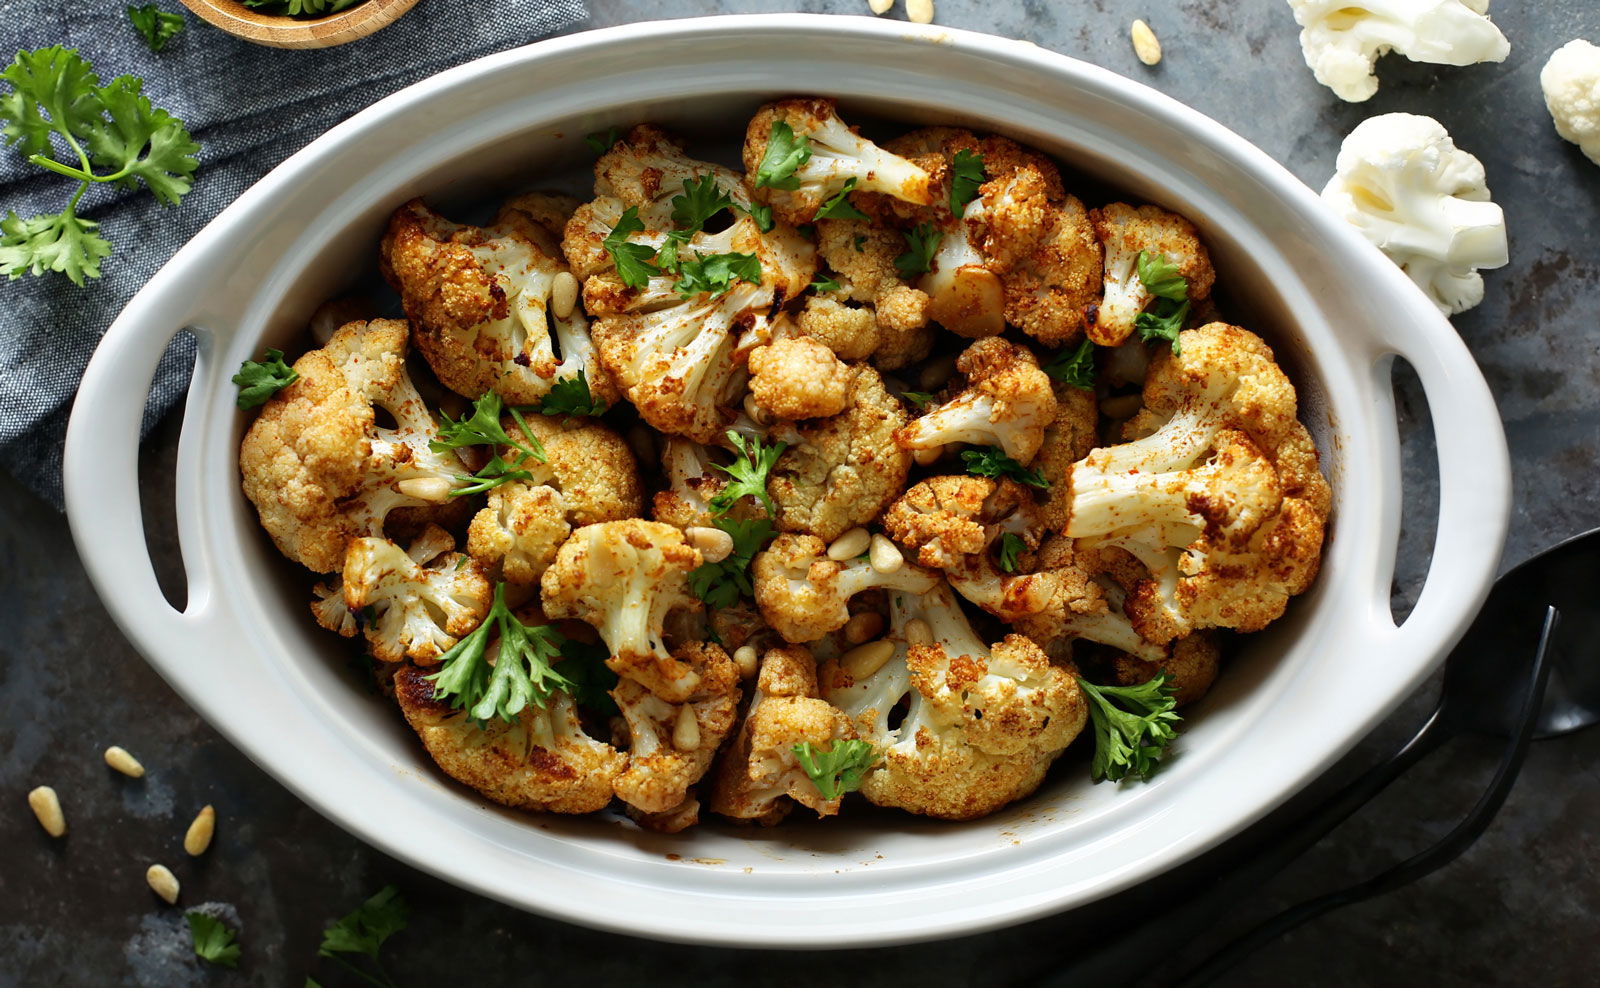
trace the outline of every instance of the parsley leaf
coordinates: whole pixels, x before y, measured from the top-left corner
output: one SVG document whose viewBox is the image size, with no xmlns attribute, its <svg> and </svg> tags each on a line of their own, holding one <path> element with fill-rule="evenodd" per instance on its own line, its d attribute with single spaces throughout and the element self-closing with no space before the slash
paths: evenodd
<svg viewBox="0 0 1600 988">
<path fill-rule="evenodd" d="M 788 123 L 776 119 L 772 124 L 765 153 L 756 173 L 756 186 L 791 191 L 799 188 L 799 179 L 795 175 L 796 170 L 807 162 L 812 155 L 809 139 L 803 135 L 796 135 Z"/>
<path fill-rule="evenodd" d="M 843 739 L 832 741 L 830 751 L 819 750 L 809 741 L 794 745 L 792 749 L 801 766 L 825 800 L 832 800 L 858 789 L 866 772 L 878 761 L 879 755 L 872 744 L 863 740 Z"/>
<path fill-rule="evenodd" d="M 439 432 L 440 438 L 430 441 L 430 448 L 435 452 L 443 452 L 476 445 L 508 446 L 520 451 L 523 457 L 530 457 L 541 463 L 547 462 L 546 452 L 516 407 L 506 408 L 498 392 L 489 391 L 474 402 L 473 413 L 452 421 L 447 413 L 441 413 Z M 514 440 L 504 428 L 501 417 L 504 412 L 509 412 L 527 441 L 527 445 Z"/>
<path fill-rule="evenodd" d="M 1094 343 L 1085 337 L 1076 347 L 1065 347 L 1057 353 L 1041 368 L 1048 376 L 1078 389 L 1092 391 L 1095 385 Z"/>
<path fill-rule="evenodd" d="M 1007 532 L 1002 534 L 1000 544 L 999 561 L 1001 569 L 1005 572 L 1010 573 L 1016 572 L 1018 565 L 1018 556 L 1026 548 L 1026 544 L 1022 537 L 1014 533 Z"/>
<path fill-rule="evenodd" d="M 168 42 L 184 29 L 185 21 L 181 14 L 162 11 L 153 4 L 146 4 L 139 6 L 128 6 L 126 10 L 131 23 L 143 38 L 150 51 L 157 53 L 163 51 Z"/>
<path fill-rule="evenodd" d="M 549 392 L 540 399 L 536 409 L 545 416 L 568 415 L 598 417 L 607 410 L 607 403 L 593 396 L 584 370 L 580 369 L 576 376 L 559 379 L 553 383 Z"/>
<path fill-rule="evenodd" d="M 265 9 L 270 13 L 301 18 L 316 18 L 339 12 L 352 6 L 362 0 L 243 0 L 246 6 L 255 9 Z"/>
<path fill-rule="evenodd" d="M 731 465 L 724 467 L 719 464 L 715 467 L 729 475 L 730 481 L 716 494 L 710 498 L 709 505 L 714 516 L 720 517 L 731 511 L 739 499 L 745 496 L 755 496 L 764 506 L 769 517 L 775 515 L 775 508 L 766 488 L 768 476 L 788 444 L 781 442 L 766 447 L 759 438 L 747 441 L 736 432 L 728 431 L 726 436 L 740 454 Z"/>
<path fill-rule="evenodd" d="M 682 261 L 679 266 L 679 278 L 675 287 L 681 298 L 687 299 L 703 292 L 716 297 L 728 292 L 736 279 L 758 285 L 762 277 L 761 265 L 756 255 L 735 252 L 698 257 L 691 261 Z"/>
<path fill-rule="evenodd" d="M 567 639 L 549 625 L 526 625 L 517 619 L 505 602 L 505 583 L 497 583 L 491 610 L 477 628 L 440 656 L 440 670 L 426 678 L 435 684 L 435 700 L 450 699 L 453 708 L 466 710 L 472 719 L 483 724 L 496 717 L 514 724 L 519 713 L 531 703 L 543 709 L 554 692 L 574 692 L 575 684 L 552 666 Z M 486 655 L 491 627 L 498 631 L 499 651 L 491 667 Z"/>
<path fill-rule="evenodd" d="M 1140 312 L 1135 318 L 1135 327 L 1142 341 L 1166 340 L 1171 342 L 1173 355 L 1181 354 L 1179 335 L 1183 329 L 1191 306 L 1187 301 L 1177 304 L 1162 298 L 1157 303 L 1153 311 Z"/>
<path fill-rule="evenodd" d="M 1027 469 L 996 447 L 963 450 L 960 457 L 966 464 L 966 470 L 970 475 L 990 477 L 1008 477 L 1021 483 L 1046 490 L 1050 485 L 1040 472 Z"/>
<path fill-rule="evenodd" d="M 846 196 L 857 186 L 857 179 L 851 178 L 845 182 L 840 191 L 825 201 L 815 214 L 814 219 L 842 219 L 869 220 L 868 216 L 852 205 Z"/>
<path fill-rule="evenodd" d="M 942 240 L 942 233 L 930 223 L 920 223 L 912 230 L 903 233 L 909 250 L 895 258 L 894 265 L 903 277 L 909 278 L 913 276 L 927 273 L 931 270 L 932 260 Z"/>
<path fill-rule="evenodd" d="M 1188 280 L 1182 276 L 1176 265 L 1172 264 L 1163 254 L 1146 251 L 1141 251 L 1137 259 L 1137 273 L 1144 286 L 1155 296 L 1177 302 L 1185 302 L 1188 297 Z"/>
<path fill-rule="evenodd" d="M 283 360 L 283 352 L 276 349 L 267 349 L 263 362 L 245 360 L 232 380 L 240 389 L 236 401 L 238 408 L 251 409 L 263 404 L 278 391 L 298 380 L 299 374 Z"/>
<path fill-rule="evenodd" d="M 612 126 L 603 131 L 598 131 L 587 134 L 584 139 L 586 145 L 597 155 L 603 155 L 613 147 L 621 140 L 622 134 L 621 130 L 616 126 Z"/>
<path fill-rule="evenodd" d="M 619 677 L 605 664 L 611 655 L 603 643 L 592 643 L 567 638 L 560 646 L 562 661 L 559 669 L 570 685 L 568 691 L 579 706 L 589 709 L 602 716 L 614 716 L 621 712 L 608 692 L 615 688 Z"/>
<path fill-rule="evenodd" d="M 83 285 L 85 278 L 100 278 L 99 261 L 111 255 L 111 244 L 94 232 L 99 223 L 78 217 L 70 209 L 60 214 L 44 214 L 24 220 L 11 211 L 0 223 L 0 269 L 14 279 L 25 273 L 36 275 L 51 271 L 66 275 L 74 284 Z"/>
<path fill-rule="evenodd" d="M 743 597 L 754 597 L 754 589 L 749 570 L 752 559 L 775 533 L 772 523 L 766 519 L 743 521 L 725 517 L 715 518 L 713 524 L 730 535 L 734 543 L 733 551 L 720 562 L 703 564 L 689 573 L 688 582 L 691 591 L 715 610 L 733 606 Z"/>
<path fill-rule="evenodd" d="M 901 393 L 901 397 L 910 402 L 919 409 L 925 408 L 934 401 L 934 397 L 931 393 L 912 391 L 906 391 Z"/>
<path fill-rule="evenodd" d="M 772 207 L 766 205 L 752 204 L 748 211 L 748 213 L 756 223 L 758 228 L 761 232 L 771 232 L 775 226 Z"/>
<path fill-rule="evenodd" d="M 1096 686 L 1077 676 L 1079 687 L 1090 700 L 1090 714 L 1094 726 L 1096 746 L 1090 773 L 1094 781 L 1119 781 L 1131 773 L 1147 781 L 1153 774 L 1166 747 L 1176 735 L 1175 724 L 1182 719 L 1176 713 L 1175 690 L 1168 685 L 1170 677 L 1164 671 L 1142 685 L 1121 687 Z"/>
<path fill-rule="evenodd" d="M 388 988 L 393 988 L 394 983 L 383 970 L 378 958 L 382 946 L 388 938 L 406 928 L 409 916 L 408 906 L 396 887 L 390 884 L 368 899 L 355 910 L 325 928 L 318 956 L 331 959 L 369 983 Z M 359 954 L 370 959 L 381 980 L 372 976 L 343 959 L 339 954 Z"/>
<path fill-rule="evenodd" d="M 467 496 L 486 492 L 506 483 L 514 481 L 530 481 L 534 478 L 531 472 L 519 468 L 526 458 L 520 455 L 517 464 L 508 463 L 497 451 L 475 475 L 459 475 L 454 478 L 459 485 L 450 491 L 450 497 Z"/>
<path fill-rule="evenodd" d="M 203 960 L 215 965 L 231 968 L 236 968 L 242 947 L 235 942 L 236 932 L 218 919 L 201 912 L 189 911 L 184 915 L 190 929 L 193 952 Z"/>
<path fill-rule="evenodd" d="M 672 197 L 672 220 L 679 230 L 699 231 L 707 221 L 724 209 L 733 209 L 736 205 L 727 192 L 717 185 L 714 174 L 707 174 L 695 179 L 687 179 L 683 181 L 684 194 Z"/>
<path fill-rule="evenodd" d="M 603 247 L 612 259 L 619 277 L 627 288 L 642 288 L 647 285 L 651 276 L 660 272 L 652 260 L 657 252 L 646 244 L 628 242 L 628 236 L 645 230 L 636 206 L 630 206 L 602 242 Z"/>
<path fill-rule="evenodd" d="M 860 253 L 864 253 L 864 246 L 868 238 L 865 234 L 854 236 L 853 245 L 855 252 Z"/>
<path fill-rule="evenodd" d="M 812 282 L 810 287 L 817 292 L 832 292 L 841 290 L 840 283 L 831 276 L 821 276 Z"/>
<path fill-rule="evenodd" d="M 967 206 L 977 197 L 979 188 L 986 179 L 985 164 L 981 155 L 963 148 L 957 152 L 953 160 L 949 202 L 952 214 L 958 218 L 962 217 Z"/>
</svg>

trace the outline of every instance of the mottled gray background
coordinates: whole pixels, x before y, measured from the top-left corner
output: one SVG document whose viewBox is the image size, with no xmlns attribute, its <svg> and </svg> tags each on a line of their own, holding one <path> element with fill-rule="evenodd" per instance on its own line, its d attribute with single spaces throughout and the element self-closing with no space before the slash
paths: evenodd
<svg viewBox="0 0 1600 988">
<path fill-rule="evenodd" d="M 398 882 L 416 908 L 411 929 L 393 940 L 390 969 L 409 987 L 472 981 L 520 985 L 580 979 L 601 984 L 779 985 L 817 978 L 855 985 L 1037 984 L 1050 971 L 1077 983 L 1158 982 L 1272 909 L 1367 875 L 1441 835 L 1475 799 L 1498 754 L 1491 742 L 1456 742 L 1300 862 L 1203 929 L 1173 921 L 1133 948 L 1102 949 L 1152 909 L 1249 850 L 1249 837 L 1178 876 L 1075 914 L 948 944 L 805 957 L 670 946 L 621 939 L 523 915 L 408 870 L 336 829 L 259 771 L 186 708 L 131 649 L 106 616 L 80 568 L 62 517 L 6 478 L 0 484 L 0 754 L 0 985 L 297 985 L 312 971 L 328 986 L 352 983 L 313 963 L 321 925 L 388 881 Z M 1341 136 L 1369 114 L 1399 110 L 1433 114 L 1482 161 L 1511 226 L 1512 265 L 1488 276 L 1487 302 L 1455 323 L 1483 366 L 1506 419 L 1518 484 L 1507 565 L 1600 522 L 1594 467 L 1600 433 L 1600 170 L 1554 135 L 1538 94 L 1537 72 L 1551 50 L 1578 35 L 1600 41 L 1600 9 L 1590 0 L 1500 3 L 1493 14 L 1513 44 L 1508 63 L 1452 70 L 1386 60 L 1381 93 L 1367 105 L 1340 104 L 1302 66 L 1292 16 L 1283 0 L 940 0 L 939 22 L 1020 37 L 1148 81 L 1246 135 L 1316 188 L 1328 177 Z M 1594 984 L 1600 959 L 1599 732 L 1539 743 L 1496 826 L 1461 861 L 1416 886 L 1315 922 L 1261 953 L 1232 977 L 1232 984 Z M 237 973 L 203 969 L 190 959 L 179 911 L 161 907 L 142 884 L 143 867 L 156 857 L 172 863 L 185 883 L 185 904 L 219 903 L 242 929 L 243 960 Z M 1402 408 L 1414 427 L 1405 469 L 1410 525 L 1395 597 L 1403 610 L 1426 566 L 1432 465 L 1422 401 L 1402 379 Z M 590 0 L 591 26 L 702 13 L 796 10 L 792 2 Z M 1428 685 L 1338 769 L 1349 775 L 1407 735 L 1433 701 Z M 22 793 L 43 781 L 62 791 L 73 834 L 51 843 L 28 816 Z M 222 819 L 215 848 L 201 861 L 180 860 L 181 829 L 203 802 L 216 804 Z M 145 452 L 150 497 L 167 492 L 178 423 L 166 422 Z M 1136 63 L 1125 36 L 1132 17 L 1145 16 L 1160 34 L 1168 57 L 1155 71 Z M 138 752 L 152 770 L 142 782 L 115 776 L 99 760 L 109 742 Z M 813 0 L 798 9 L 856 15 L 865 0 Z M 178 559 L 171 540 L 155 548 L 171 571 Z M 209 29 L 193 21 L 187 43 L 202 44 Z"/>
</svg>

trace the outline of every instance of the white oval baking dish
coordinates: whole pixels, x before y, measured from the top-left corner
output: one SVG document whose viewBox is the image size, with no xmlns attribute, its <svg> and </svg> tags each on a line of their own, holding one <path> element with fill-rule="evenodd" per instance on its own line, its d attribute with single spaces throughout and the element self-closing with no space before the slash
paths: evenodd
<svg viewBox="0 0 1600 988">
<path fill-rule="evenodd" d="M 145 657 L 218 729 L 297 794 L 355 834 L 417 867 L 522 908 L 636 935 L 739 946 L 851 946 L 949 937 L 1081 905 L 1163 871 L 1241 830 L 1319 774 L 1413 689 L 1460 636 L 1488 590 L 1509 520 L 1509 466 L 1500 422 L 1485 382 L 1452 327 L 1384 256 L 1323 211 L 1314 195 L 1262 152 L 1209 119 L 1135 82 L 1030 45 L 969 33 L 858 18 L 782 14 L 641 24 L 560 39 L 482 59 L 399 92 L 325 134 L 241 196 L 155 276 L 109 330 L 84 377 L 66 445 L 66 497 L 76 541 L 105 604 Z M 339 672 L 347 646 L 308 621 L 304 584 L 273 551 L 239 489 L 235 449 L 244 424 L 229 379 L 241 361 L 296 335 L 315 306 L 371 264 L 386 214 L 410 196 L 464 197 L 530 174 L 565 171 L 585 164 L 584 132 L 643 120 L 727 136 L 763 97 L 796 92 L 838 95 L 847 114 L 990 127 L 1050 151 L 1085 174 L 1185 213 L 1203 229 L 1226 287 L 1292 371 L 1337 496 L 1321 580 L 1267 633 L 1254 637 L 1189 720 L 1176 755 L 1152 783 L 1119 788 L 1061 772 L 1034 798 L 988 819 L 958 826 L 895 816 L 770 830 L 709 827 L 671 839 L 605 820 L 529 816 L 499 810 L 437 774 L 394 710 L 355 693 Z M 188 325 L 201 340 L 177 461 L 177 518 L 190 590 L 181 614 L 164 602 L 141 533 L 135 440 L 147 383 L 168 338 Z M 1397 353 L 1416 367 L 1437 423 L 1441 499 L 1432 569 L 1413 613 L 1397 628 L 1387 607 L 1402 497 L 1389 364 Z"/>
</svg>

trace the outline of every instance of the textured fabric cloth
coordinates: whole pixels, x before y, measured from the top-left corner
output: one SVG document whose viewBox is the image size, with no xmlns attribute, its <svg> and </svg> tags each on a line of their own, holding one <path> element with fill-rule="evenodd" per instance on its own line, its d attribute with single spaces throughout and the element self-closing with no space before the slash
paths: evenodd
<svg viewBox="0 0 1600 988">
<path fill-rule="evenodd" d="M 362 40 L 330 49 L 294 51 L 254 46 L 209 26 L 172 0 L 157 0 L 162 9 L 183 12 L 187 28 L 158 55 L 150 52 L 127 18 L 123 0 L 15 0 L 0 5 L 0 59 L 15 50 L 65 45 L 91 60 L 103 84 L 121 73 L 139 76 L 152 103 L 183 120 L 201 147 L 194 188 L 177 207 L 161 207 L 148 192 L 98 186 L 87 192 L 78 213 L 98 222 L 114 253 L 102 263 L 102 277 L 79 288 L 55 273 L 0 283 L 0 465 L 58 506 L 62 505 L 61 454 L 70 404 L 84 367 L 101 335 L 131 297 L 199 229 L 274 166 L 342 119 L 408 84 L 478 56 L 519 46 L 586 17 L 581 0 L 424 0 L 394 24 Z M 0 208 L 26 216 L 61 210 L 75 187 L 71 181 L 30 165 L 14 150 L 0 151 Z M 143 421 L 146 431 L 183 395 L 192 365 L 194 339 L 180 333 L 158 368 Z"/>
</svg>

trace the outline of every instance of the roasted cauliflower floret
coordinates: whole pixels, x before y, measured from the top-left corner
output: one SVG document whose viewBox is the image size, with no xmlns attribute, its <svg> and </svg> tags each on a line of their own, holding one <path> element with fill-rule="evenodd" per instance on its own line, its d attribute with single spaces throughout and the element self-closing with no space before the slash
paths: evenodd
<svg viewBox="0 0 1600 988">
<path fill-rule="evenodd" d="M 906 249 L 905 239 L 898 231 L 861 219 L 829 219 L 816 222 L 818 250 L 840 288 L 812 296 L 798 318 L 799 329 L 847 360 L 871 359 L 881 370 L 894 370 L 927 357 L 932 347 L 933 333 L 928 324 L 929 296 L 903 279 L 894 262 Z"/>
<path fill-rule="evenodd" d="M 1072 464 L 1088 455 L 1099 443 L 1099 407 L 1095 392 L 1059 384 L 1055 388 L 1058 413 L 1044 433 L 1042 444 L 1031 466 L 1046 480 L 1049 486 L 1034 492 L 1041 530 L 1054 532 L 1062 530 L 1067 524 L 1070 511 L 1070 472 Z"/>
<path fill-rule="evenodd" d="M 798 97 L 761 106 L 748 125 L 742 156 L 750 187 L 764 190 L 776 215 L 788 224 L 811 223 L 822 204 L 854 179 L 853 189 L 866 193 L 881 193 L 904 201 L 927 205 L 936 195 L 935 178 L 920 167 L 860 136 L 837 116 L 837 105 L 832 99 Z"/>
<path fill-rule="evenodd" d="M 530 194 L 507 204 L 490 228 L 454 224 L 414 199 L 395 212 L 379 249 L 383 275 L 400 294 L 408 318 L 415 327 L 415 343 L 443 385 L 474 399 L 493 389 L 514 405 L 534 404 L 559 380 L 585 374 L 592 392 L 602 400 L 614 401 L 618 393 L 599 365 L 583 313 L 573 303 L 577 284 L 561 255 L 559 242 L 565 218 L 577 204 L 574 200 Z M 564 279 L 568 285 L 558 293 L 557 284 Z"/>
<path fill-rule="evenodd" d="M 756 404 L 778 419 L 793 420 L 820 418 L 839 414 L 846 407 L 853 373 L 829 348 L 806 337 L 778 340 L 752 351 L 749 358 L 751 394 Z"/>
<path fill-rule="evenodd" d="M 1188 299 L 1193 302 L 1208 298 L 1215 279 L 1209 255 L 1192 223 L 1183 217 L 1151 205 L 1133 206 L 1116 202 L 1089 213 L 1096 235 L 1104 248 L 1104 295 L 1094 319 L 1087 324 L 1087 336 L 1100 346 L 1118 346 L 1134 333 L 1136 317 L 1157 298 L 1140 277 L 1137 263 L 1142 252 L 1162 256 L 1187 282 Z"/>
<path fill-rule="evenodd" d="M 768 491 L 777 507 L 777 529 L 787 532 L 803 532 L 830 541 L 852 527 L 867 523 L 902 489 L 910 467 L 910 454 L 893 442 L 897 430 L 906 423 L 906 414 L 899 400 L 888 392 L 878 374 L 868 366 L 854 367 L 846 410 L 835 416 L 796 425 L 788 447 L 780 456 L 768 480 Z"/>
<path fill-rule="evenodd" d="M 434 761 L 447 774 L 499 804 L 517 808 L 579 815 L 601 809 L 611 801 L 614 781 L 622 772 L 627 760 L 618 750 L 584 733 L 573 698 L 563 692 L 552 693 L 544 707 L 528 704 L 511 724 L 497 718 L 482 724 L 434 697 L 435 686 L 424 672 L 407 664 L 394 677 L 395 695 L 401 710 Z"/>
<path fill-rule="evenodd" d="M 661 466 L 668 483 L 668 488 L 653 495 L 652 514 L 655 521 L 666 523 L 682 529 L 711 526 L 715 520 L 709 502 L 729 484 L 728 474 L 718 467 L 712 449 L 679 437 L 667 437 L 662 445 Z M 765 517 L 765 508 L 752 496 L 745 496 L 735 502 L 728 515 L 739 521 Z"/>
<path fill-rule="evenodd" d="M 437 437 L 435 423 L 406 373 L 407 324 L 398 320 L 376 320 L 342 326 L 324 347 L 304 354 L 293 365 L 299 379 L 272 396 L 249 429 L 239 449 L 243 491 L 256 507 L 263 526 L 283 554 L 321 574 L 341 568 L 349 540 L 361 536 L 382 536 L 385 517 L 396 508 L 447 503 L 463 469 L 453 454 L 432 452 L 428 443 Z M 397 425 L 394 429 L 377 426 L 375 408 L 387 412 Z"/>
<path fill-rule="evenodd" d="M 848 600 L 857 594 L 878 587 L 919 593 L 929 591 L 939 582 L 933 575 L 910 563 L 891 573 L 878 572 L 865 558 L 837 562 L 827 557 L 828 544 L 813 536 L 786 534 L 780 535 L 752 561 L 756 600 L 767 623 L 790 643 L 812 642 L 844 626 L 849 620 Z"/>
<path fill-rule="evenodd" d="M 707 643 L 693 643 L 682 646 L 673 659 L 691 674 L 696 686 L 680 700 L 669 700 L 635 680 L 623 677 L 611 694 L 620 709 L 627 733 L 627 769 L 614 779 L 613 792 L 628 805 L 646 813 L 659 814 L 683 807 L 690 787 L 708 771 L 719 746 L 735 725 L 740 694 L 737 669 L 722 647 Z"/>
<path fill-rule="evenodd" d="M 606 426 L 586 418 L 559 422 L 540 416 L 524 419 L 547 455 L 544 464 L 529 458 L 519 468 L 531 474 L 531 479 L 507 482 L 489 491 L 487 506 L 474 515 L 468 534 L 468 553 L 497 570 L 505 581 L 524 584 L 537 583 L 570 532 L 577 527 L 639 516 L 641 509 L 641 494 L 635 459 L 626 442 Z M 525 446 L 528 440 L 518 425 L 506 425 L 507 436 Z M 516 456 L 514 447 L 500 450 L 508 461 Z"/>
<path fill-rule="evenodd" d="M 837 814 L 841 798 L 824 799 L 794 754 L 793 747 L 804 742 L 825 749 L 835 740 L 854 736 L 848 717 L 819 697 L 815 660 L 803 646 L 788 646 L 769 650 L 763 655 L 756 687 L 739 728 L 719 764 L 710 803 L 712 811 L 737 820 L 755 820 L 767 826 L 781 821 L 797 802 L 824 816 Z"/>
<path fill-rule="evenodd" d="M 1150 577 L 1134 586 L 1127 604 L 1128 615 L 1143 636 L 1160 645 L 1206 626 L 1257 631 L 1281 615 L 1289 598 L 1308 588 L 1317 571 L 1331 495 L 1307 431 L 1296 419 L 1296 391 L 1264 342 L 1241 328 L 1213 323 L 1181 335 L 1181 356 L 1166 351 L 1156 358 L 1146 382 L 1143 410 L 1128 426 L 1143 439 L 1095 450 L 1072 468 L 1069 536 L 1127 550 L 1147 568 Z"/>
<path fill-rule="evenodd" d="M 1157 662 L 1126 654 L 1117 656 L 1113 661 L 1113 668 L 1117 682 L 1122 685 L 1136 685 L 1147 682 L 1159 673 L 1166 673 L 1178 707 L 1186 706 L 1203 698 L 1215 680 L 1220 668 L 1220 654 L 1215 632 L 1201 630 L 1169 643 L 1167 655 Z"/>
<path fill-rule="evenodd" d="M 930 592 L 891 592 L 891 639 L 898 643 L 895 655 L 875 672 L 858 679 L 832 660 L 819 673 L 824 698 L 850 716 L 860 737 L 876 745 L 883 759 L 864 775 L 860 791 L 875 804 L 946 819 L 977 819 L 1035 791 L 1052 760 L 1082 731 L 1088 710 L 1071 669 L 1053 665 L 1038 646 L 1016 633 L 989 647 L 974 633 L 947 586 L 940 582 Z M 892 716 L 903 706 L 904 716 L 891 728 Z"/>
<path fill-rule="evenodd" d="M 1037 360 L 1028 349 L 997 337 L 972 343 L 957 360 L 957 369 L 967 377 L 966 388 L 897 431 L 894 442 L 903 449 L 930 449 L 953 443 L 999 446 L 1010 458 L 1026 465 L 1041 448 L 1045 430 L 1056 417 L 1057 400 L 1049 378 L 1039 369 Z"/>
<path fill-rule="evenodd" d="M 1103 563 L 1100 553 L 1082 551 L 1072 538 L 1051 534 L 1028 559 L 1028 569 L 1062 592 L 1055 594 L 1043 608 L 1017 618 L 1014 626 L 1052 654 L 1054 646 L 1081 639 L 1108 646 L 1139 661 L 1162 665 L 1171 651 L 1140 636 L 1124 610 L 1126 594 L 1120 585 L 1101 571 Z"/>
<path fill-rule="evenodd" d="M 668 613 L 679 608 L 698 610 L 701 605 L 688 591 L 687 575 L 703 562 L 700 552 L 687 543 L 680 529 L 661 523 L 630 519 L 585 526 L 576 530 L 562 546 L 541 580 L 543 608 L 550 617 L 582 620 L 596 628 L 609 651 L 608 666 L 621 677 L 632 679 L 667 702 L 680 703 L 700 688 L 699 673 L 671 653 L 662 639 Z"/>
</svg>

